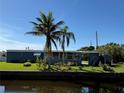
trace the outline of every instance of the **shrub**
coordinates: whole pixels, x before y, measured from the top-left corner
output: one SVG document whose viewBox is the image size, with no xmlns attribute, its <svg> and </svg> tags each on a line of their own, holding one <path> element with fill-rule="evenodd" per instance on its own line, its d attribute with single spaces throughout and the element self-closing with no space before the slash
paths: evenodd
<svg viewBox="0 0 124 93">
<path fill-rule="evenodd" d="M 53 67 L 50 69 L 50 71 L 55 72 L 66 72 L 72 69 L 70 68 L 72 67 L 65 65 L 67 64 L 64 64 L 60 62 L 61 63 L 57 63 L 51 66 Z"/>
<path fill-rule="evenodd" d="M 67 66 L 76 66 L 77 65 L 76 62 L 67 62 Z"/>
<path fill-rule="evenodd" d="M 83 70 L 82 66 L 79 66 L 79 70 L 82 71 Z"/>
<path fill-rule="evenodd" d="M 38 58 L 36 60 L 36 65 L 37 63 L 38 70 L 45 71 L 49 70 L 48 69 L 48 65 L 46 61 L 42 59 Z"/>
<path fill-rule="evenodd" d="M 102 67 L 104 71 L 107 71 L 114 72 L 114 71 L 109 65 L 105 64 L 102 66 Z"/>
<path fill-rule="evenodd" d="M 29 61 L 26 62 L 22 65 L 26 67 L 27 67 L 31 66 L 31 62 Z"/>
<path fill-rule="evenodd" d="M 50 70 L 53 72 L 59 72 L 61 68 L 62 67 L 58 64 L 54 64 L 51 68 Z"/>
</svg>

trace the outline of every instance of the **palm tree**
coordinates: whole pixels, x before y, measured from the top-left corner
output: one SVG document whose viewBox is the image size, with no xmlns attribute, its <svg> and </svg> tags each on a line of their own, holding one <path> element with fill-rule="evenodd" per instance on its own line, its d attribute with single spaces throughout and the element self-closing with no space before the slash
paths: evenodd
<svg viewBox="0 0 124 93">
<path fill-rule="evenodd" d="M 34 28 L 32 32 L 28 32 L 25 34 L 31 34 L 37 36 L 45 36 L 46 42 L 45 40 L 45 44 L 44 51 L 46 55 L 45 59 L 49 59 L 47 58 L 50 57 L 52 52 L 52 42 L 57 50 L 57 48 L 56 40 L 57 40 L 61 39 L 60 38 L 58 34 L 56 33 L 60 32 L 56 30 L 59 30 L 61 25 L 64 24 L 64 21 L 60 21 L 56 23 L 54 23 L 54 19 L 52 15 L 52 12 L 49 12 L 48 15 L 43 14 L 45 13 L 40 12 L 40 17 L 38 18 L 36 18 L 38 22 L 31 22 L 34 26 Z"/>
<path fill-rule="evenodd" d="M 60 34 L 61 38 L 60 42 L 63 53 L 63 62 L 64 64 L 65 54 L 64 56 L 65 50 L 65 41 L 67 44 L 68 47 L 70 43 L 70 39 L 74 40 L 74 42 L 76 42 L 75 37 L 73 32 L 69 32 L 68 29 L 68 27 L 66 26 L 62 29 L 61 30 Z"/>
</svg>

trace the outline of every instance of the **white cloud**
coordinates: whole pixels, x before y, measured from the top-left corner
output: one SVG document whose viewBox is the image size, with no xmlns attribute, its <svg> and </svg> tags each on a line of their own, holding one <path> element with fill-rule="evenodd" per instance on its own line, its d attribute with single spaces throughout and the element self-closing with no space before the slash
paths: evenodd
<svg viewBox="0 0 124 93">
<path fill-rule="evenodd" d="M 43 45 L 37 43 L 33 43 L 23 42 L 18 40 L 12 39 L 14 36 L 17 36 L 18 39 L 18 36 L 16 34 L 18 33 L 13 31 L 16 31 L 13 29 L 15 28 L 7 25 L 3 26 L 0 26 L 0 50 L 16 49 L 26 49 L 24 48 L 29 47 L 31 49 L 43 49 Z M 16 30 L 17 32 L 17 29 Z"/>
<path fill-rule="evenodd" d="M 26 49 L 24 48 L 29 47 L 31 49 L 43 49 L 43 46 L 39 44 L 31 43 L 23 42 L 10 39 L 6 38 L 0 37 L 0 50 L 4 50 L 13 49 Z"/>
</svg>

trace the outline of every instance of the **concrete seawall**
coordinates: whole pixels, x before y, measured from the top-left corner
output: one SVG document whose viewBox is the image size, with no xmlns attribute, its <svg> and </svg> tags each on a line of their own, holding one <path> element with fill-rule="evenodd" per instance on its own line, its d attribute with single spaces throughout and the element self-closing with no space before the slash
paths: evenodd
<svg viewBox="0 0 124 93">
<path fill-rule="evenodd" d="M 75 81 L 89 81 L 104 82 L 116 83 L 116 82 L 118 83 L 119 82 L 124 84 L 124 73 L 95 73 L 79 72 L 48 72 L 32 71 L 0 71 L 0 80 L 60 80 Z"/>
</svg>

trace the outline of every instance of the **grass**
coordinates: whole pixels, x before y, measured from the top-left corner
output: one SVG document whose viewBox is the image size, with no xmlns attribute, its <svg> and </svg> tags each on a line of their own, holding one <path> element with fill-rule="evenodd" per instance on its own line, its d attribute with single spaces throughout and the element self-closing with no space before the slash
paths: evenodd
<svg viewBox="0 0 124 93">
<path fill-rule="evenodd" d="M 75 67 L 77 66 L 72 66 L 72 69 L 74 69 L 78 71 L 79 70 L 80 71 L 93 72 L 103 72 L 105 71 L 101 68 L 103 67 L 99 67 L 87 66 L 82 66 L 84 67 L 79 66 Z"/>
<path fill-rule="evenodd" d="M 124 73 L 124 64 L 119 64 L 121 65 L 118 65 L 114 67 L 113 66 L 113 70 L 117 72 L 121 72 Z"/>
<path fill-rule="evenodd" d="M 23 64 L 24 63 L 10 63 L 4 62 L 0 62 L 0 70 L 27 70 L 31 71 L 34 70 L 32 71 L 37 70 L 37 67 L 35 63 L 32 63 L 32 66 L 28 67 L 24 67 Z"/>
<path fill-rule="evenodd" d="M 28 67 L 24 67 L 23 64 L 24 63 L 14 63 L 0 62 L 0 70 L 12 70 L 27 71 L 37 71 L 38 69 L 36 68 L 38 68 L 36 64 L 37 63 L 32 63 L 32 65 Z M 66 66 L 62 68 L 68 69 L 68 67 L 72 68 L 68 71 L 78 71 L 76 72 L 80 71 L 93 72 L 105 72 L 102 67 L 98 67 L 88 66 Z M 115 65 L 111 68 L 116 72 L 119 72 L 124 73 L 124 64 L 120 64 L 119 65 Z"/>
</svg>

